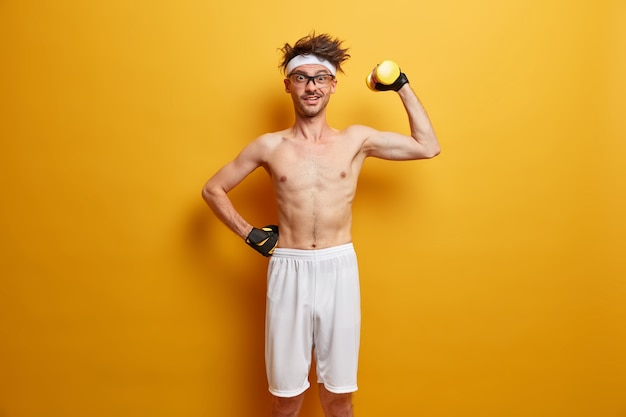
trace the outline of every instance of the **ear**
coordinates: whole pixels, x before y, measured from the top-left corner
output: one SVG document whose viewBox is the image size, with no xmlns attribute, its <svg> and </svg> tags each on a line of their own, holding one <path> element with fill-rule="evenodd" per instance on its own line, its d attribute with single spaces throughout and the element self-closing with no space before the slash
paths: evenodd
<svg viewBox="0 0 626 417">
<path fill-rule="evenodd" d="M 336 90 L 337 80 L 338 79 L 334 79 L 332 82 L 330 89 L 330 93 L 333 94 L 334 94 Z"/>
<path fill-rule="evenodd" d="M 290 84 L 289 79 L 285 78 L 287 79 L 282 80 L 284 81 L 285 89 L 286 93 L 290 93 Z"/>
</svg>

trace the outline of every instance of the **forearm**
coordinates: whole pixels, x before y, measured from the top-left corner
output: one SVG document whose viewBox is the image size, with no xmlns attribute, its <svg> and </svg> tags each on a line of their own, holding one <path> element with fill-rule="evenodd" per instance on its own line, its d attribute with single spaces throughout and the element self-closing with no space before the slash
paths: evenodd
<svg viewBox="0 0 626 417">
<path fill-rule="evenodd" d="M 408 82 L 398 92 L 400 97 L 406 110 L 409 120 L 411 132 L 411 136 L 421 145 L 427 150 L 428 156 L 433 157 L 439 154 L 440 150 L 440 146 L 433 127 L 426 111 L 419 99 Z"/>
<path fill-rule="evenodd" d="M 232 231 L 243 239 L 245 239 L 253 228 L 238 212 L 234 207 L 231 201 L 224 191 L 215 190 L 205 187 L 202 193 L 203 198 L 216 216 L 221 221 Z"/>
</svg>

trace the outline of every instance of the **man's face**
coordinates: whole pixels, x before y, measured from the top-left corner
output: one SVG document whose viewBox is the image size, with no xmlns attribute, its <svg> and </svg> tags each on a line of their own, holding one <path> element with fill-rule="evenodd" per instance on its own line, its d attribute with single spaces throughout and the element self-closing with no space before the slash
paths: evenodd
<svg viewBox="0 0 626 417">
<path fill-rule="evenodd" d="M 286 92 L 291 94 L 295 109 L 300 115 L 308 117 L 314 117 L 321 113 L 326 107 L 329 101 L 330 97 L 335 91 L 337 81 L 327 68 L 321 65 L 315 64 L 306 64 L 295 68 L 284 81 Z"/>
</svg>

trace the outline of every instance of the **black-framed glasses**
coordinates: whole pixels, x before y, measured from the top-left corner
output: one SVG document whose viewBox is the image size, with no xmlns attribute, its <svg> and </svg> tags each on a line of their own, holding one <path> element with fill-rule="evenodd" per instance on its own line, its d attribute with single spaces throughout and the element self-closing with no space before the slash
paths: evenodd
<svg viewBox="0 0 626 417">
<path fill-rule="evenodd" d="M 312 76 L 307 75 L 302 73 L 297 72 L 289 75 L 288 77 L 294 84 L 299 85 L 308 85 L 312 81 L 315 86 L 324 87 L 329 85 L 335 78 L 335 76 L 331 74 L 319 74 Z"/>
</svg>

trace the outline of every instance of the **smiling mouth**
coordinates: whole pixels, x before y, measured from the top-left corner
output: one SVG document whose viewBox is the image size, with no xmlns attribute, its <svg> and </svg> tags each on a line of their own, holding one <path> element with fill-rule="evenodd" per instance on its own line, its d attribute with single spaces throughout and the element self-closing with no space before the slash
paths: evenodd
<svg viewBox="0 0 626 417">
<path fill-rule="evenodd" d="M 319 101 L 320 97 L 318 96 L 306 96 L 302 98 L 304 102 L 314 103 L 318 101 Z"/>
</svg>

